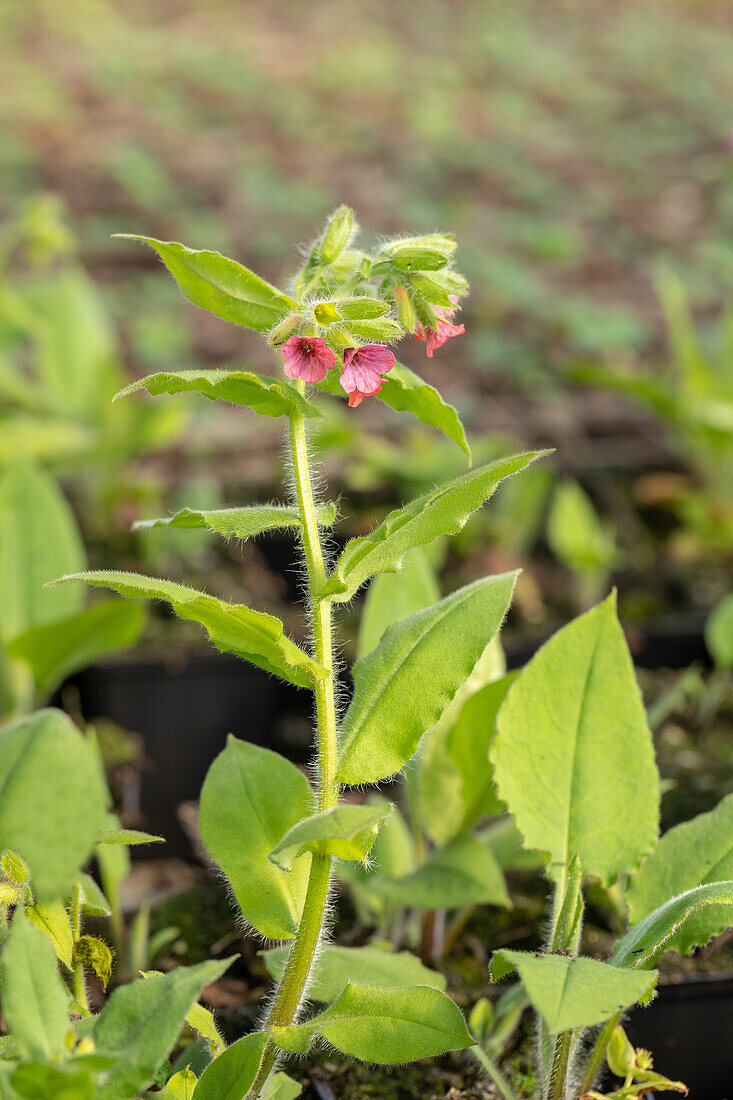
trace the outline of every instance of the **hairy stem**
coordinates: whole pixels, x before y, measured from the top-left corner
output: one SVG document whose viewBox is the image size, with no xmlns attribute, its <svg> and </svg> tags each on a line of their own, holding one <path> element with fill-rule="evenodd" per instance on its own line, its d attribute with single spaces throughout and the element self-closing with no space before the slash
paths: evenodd
<svg viewBox="0 0 733 1100">
<path fill-rule="evenodd" d="M 89 1016 L 89 1006 L 85 982 L 84 968 L 82 962 L 74 962 L 72 975 L 73 979 L 73 990 L 75 1001 L 82 1015 Z M 81 908 L 81 886 L 75 885 L 71 909 L 71 920 L 73 941 L 75 945 L 80 938 L 82 929 Z"/>
<path fill-rule="evenodd" d="M 290 444 L 295 494 L 301 518 L 301 534 L 308 581 L 308 607 L 312 624 L 314 658 L 328 671 L 328 676 L 314 684 L 317 726 L 318 810 L 325 811 L 337 805 L 339 789 L 336 779 L 337 755 L 337 735 L 333 654 L 331 601 L 320 596 L 327 575 L 317 521 L 307 448 L 305 418 L 299 413 L 294 413 L 290 420 Z M 331 857 L 313 856 L 302 915 L 297 934 L 290 948 L 286 966 L 269 1013 L 266 1026 L 287 1026 L 295 1020 L 306 989 L 311 968 L 322 932 L 327 905 L 332 861 Z M 268 1039 L 258 1073 L 249 1094 L 253 1098 L 258 1096 L 277 1059 L 277 1047 Z M 302 392 L 305 386 L 299 381 L 296 387 Z"/>
</svg>

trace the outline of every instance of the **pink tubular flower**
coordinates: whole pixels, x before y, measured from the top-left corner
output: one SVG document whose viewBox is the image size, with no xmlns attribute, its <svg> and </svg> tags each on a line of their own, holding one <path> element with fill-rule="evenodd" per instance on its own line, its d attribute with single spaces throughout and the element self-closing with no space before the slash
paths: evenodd
<svg viewBox="0 0 733 1100">
<path fill-rule="evenodd" d="M 435 308 L 437 330 L 428 327 L 426 331 L 418 321 L 414 335 L 417 340 L 425 340 L 427 357 L 432 358 L 435 350 L 442 346 L 451 338 L 463 334 L 466 326 L 453 324 L 450 320 L 457 309 Z M 455 296 L 450 296 L 453 303 L 457 307 L 459 299 Z"/>
<path fill-rule="evenodd" d="M 294 334 L 284 342 L 280 350 L 284 360 L 284 372 L 287 377 L 293 379 L 301 379 L 309 383 L 317 383 L 323 380 L 327 371 L 335 366 L 335 354 L 322 337 L 301 337 Z"/>
<path fill-rule="evenodd" d="M 349 407 L 357 407 L 366 396 L 372 396 L 379 393 L 383 384 L 381 376 L 389 372 L 395 364 L 395 356 L 387 347 L 377 344 L 368 344 L 358 348 L 349 348 L 344 351 L 344 368 L 340 381 L 342 387 L 349 396 Z"/>
</svg>

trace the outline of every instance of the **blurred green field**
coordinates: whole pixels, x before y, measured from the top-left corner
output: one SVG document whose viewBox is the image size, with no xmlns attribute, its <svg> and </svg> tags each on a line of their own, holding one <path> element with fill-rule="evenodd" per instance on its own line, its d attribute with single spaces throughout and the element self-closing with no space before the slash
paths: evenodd
<svg viewBox="0 0 733 1100">
<path fill-rule="evenodd" d="M 655 349 L 663 328 L 650 277 L 661 261 L 678 271 L 703 322 L 729 298 L 733 284 L 733 11 L 718 2 L 491 0 L 296 3 L 289 0 L 6 0 L 0 8 L 0 203 L 5 214 L 36 190 L 49 190 L 63 197 L 86 264 L 102 281 L 127 338 L 129 365 L 139 370 L 247 355 L 252 363 L 268 361 L 258 342 L 185 306 L 149 254 L 109 236 L 120 229 L 228 251 L 274 280 L 287 270 L 292 241 L 304 240 L 337 202 L 351 203 L 371 232 L 449 228 L 458 235 L 460 266 L 473 281 L 467 338 L 454 348 L 449 368 L 464 377 L 501 372 L 532 388 L 570 357 L 638 358 Z"/>
</svg>

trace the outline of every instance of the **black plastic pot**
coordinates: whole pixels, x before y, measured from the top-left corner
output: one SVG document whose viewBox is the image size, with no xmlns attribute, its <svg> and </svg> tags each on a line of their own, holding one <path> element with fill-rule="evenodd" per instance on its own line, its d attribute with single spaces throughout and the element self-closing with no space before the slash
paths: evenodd
<svg viewBox="0 0 733 1100">
<path fill-rule="evenodd" d="M 655 1068 L 669 1078 L 683 1081 L 689 1088 L 691 1100 L 733 1100 L 733 975 L 706 975 L 659 987 L 658 995 L 648 1008 L 634 1010 L 625 1026 L 630 1039 L 636 1045 L 653 1051 Z"/>
</svg>

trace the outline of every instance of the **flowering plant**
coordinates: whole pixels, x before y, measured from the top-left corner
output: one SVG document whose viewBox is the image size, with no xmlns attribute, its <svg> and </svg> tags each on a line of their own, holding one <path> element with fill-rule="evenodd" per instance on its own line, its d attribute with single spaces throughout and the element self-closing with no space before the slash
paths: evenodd
<svg viewBox="0 0 733 1100">
<path fill-rule="evenodd" d="M 274 527 L 292 529 L 302 544 L 307 581 L 306 608 L 313 635 L 310 652 L 293 643 L 275 617 L 171 582 L 128 573 L 88 572 L 72 577 L 131 596 L 166 600 L 181 617 L 200 623 L 216 647 L 236 654 L 315 695 L 315 786 L 291 762 L 265 748 L 232 738 L 210 769 L 201 795 L 201 833 L 206 848 L 227 877 L 243 919 L 265 938 L 289 943 L 275 993 L 257 1030 L 218 1054 L 196 1084 L 196 1100 L 263 1095 L 283 1053 L 303 1053 L 316 1038 L 369 1063 L 401 1063 L 473 1044 L 460 1011 L 444 992 L 442 979 L 409 958 L 353 948 L 346 963 L 326 942 L 328 899 L 334 861 L 364 861 L 392 807 L 342 800 L 342 787 L 377 782 L 400 771 L 426 731 L 436 724 L 496 636 L 511 600 L 515 573 L 481 579 L 393 625 L 354 667 L 354 698 L 339 717 L 332 623 L 334 606 L 347 603 L 372 576 L 399 571 L 408 551 L 457 532 L 505 478 L 522 470 L 537 456 L 525 453 L 473 469 L 393 512 L 368 536 L 352 539 L 332 566 L 324 553 L 321 531 L 335 522 L 336 506 L 315 499 L 306 425 L 322 416 L 314 395 L 347 396 L 351 408 L 372 397 L 441 430 L 469 454 L 458 413 L 416 375 L 398 364 L 388 345 L 409 332 L 425 342 L 428 356 L 463 329 L 452 321 L 467 282 L 451 265 L 456 242 L 445 234 L 386 240 L 370 252 L 356 248 L 354 213 L 341 206 L 309 250 L 288 294 L 222 255 L 147 238 L 191 301 L 227 320 L 261 332 L 281 356 L 283 376 L 274 378 L 240 370 L 202 370 L 152 374 L 122 392 L 144 389 L 153 395 L 191 391 L 248 407 L 260 415 L 285 418 L 290 449 L 293 503 L 207 511 L 188 509 L 153 523 L 166 527 L 208 528 L 226 537 L 247 538 Z M 329 1006 L 314 1018 L 303 1018 L 308 991 Z"/>
</svg>

